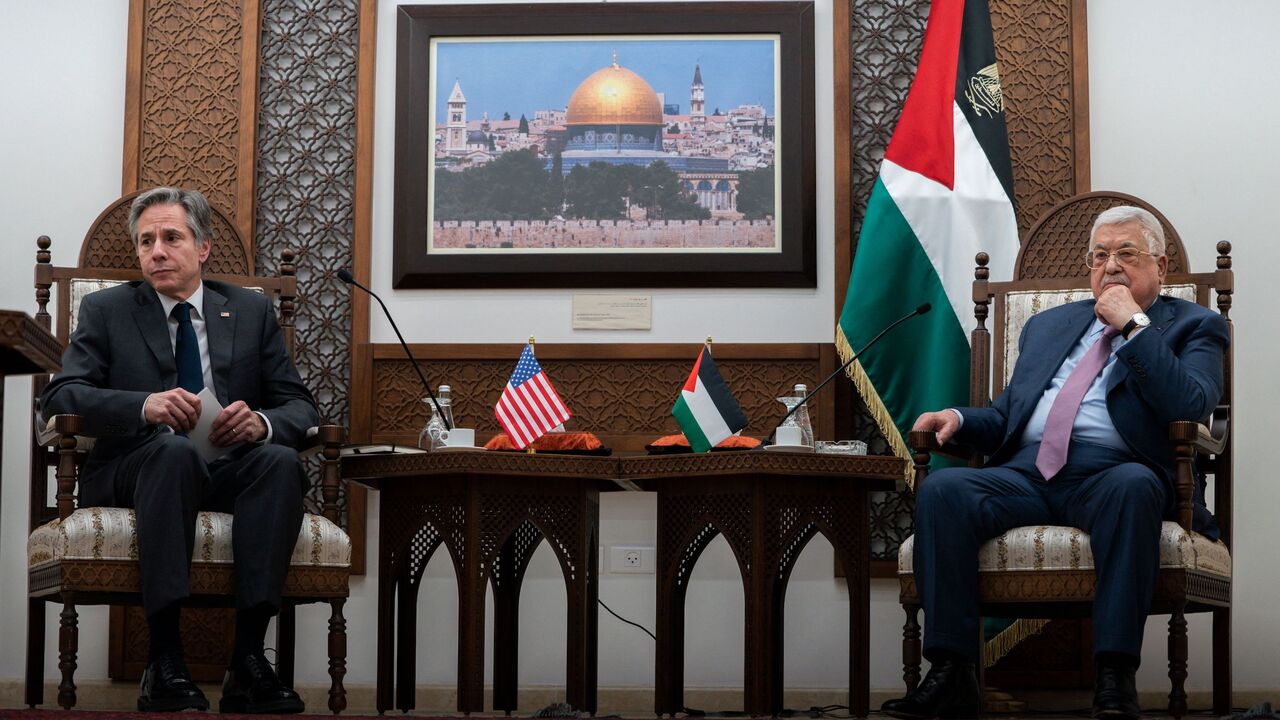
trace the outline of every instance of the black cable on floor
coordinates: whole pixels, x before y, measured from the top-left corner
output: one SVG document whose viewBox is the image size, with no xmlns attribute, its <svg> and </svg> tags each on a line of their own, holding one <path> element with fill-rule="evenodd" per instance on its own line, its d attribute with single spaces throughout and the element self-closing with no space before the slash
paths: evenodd
<svg viewBox="0 0 1280 720">
<path fill-rule="evenodd" d="M 614 611 L 606 604 L 602 600 L 598 599 L 598 603 L 602 607 L 617 619 L 627 624 L 637 627 L 643 631 L 656 641 L 656 637 L 652 631 L 637 623 L 624 618 Z"/>
</svg>

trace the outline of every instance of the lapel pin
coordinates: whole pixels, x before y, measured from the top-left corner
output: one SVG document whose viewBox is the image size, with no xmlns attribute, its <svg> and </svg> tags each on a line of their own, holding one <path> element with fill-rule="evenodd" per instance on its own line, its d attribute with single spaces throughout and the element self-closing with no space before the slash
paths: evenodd
<svg viewBox="0 0 1280 720">
<path fill-rule="evenodd" d="M 220 317 L 223 318 L 229 318 L 231 315 L 231 313 L 226 311 L 222 311 L 221 313 L 220 311 Z"/>
</svg>

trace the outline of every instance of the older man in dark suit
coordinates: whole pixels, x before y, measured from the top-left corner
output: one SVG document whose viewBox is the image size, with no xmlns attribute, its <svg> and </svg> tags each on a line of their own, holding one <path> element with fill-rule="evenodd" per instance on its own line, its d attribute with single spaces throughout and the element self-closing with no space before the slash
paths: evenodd
<svg viewBox="0 0 1280 720">
<path fill-rule="evenodd" d="M 1027 322 L 1020 338 L 1020 356 L 1008 386 L 990 408 L 957 408 L 923 414 L 914 429 L 936 431 L 940 443 L 953 438 L 991 457 L 985 468 L 949 468 L 930 475 L 917 498 L 914 568 L 925 614 L 924 652 L 932 668 L 915 692 L 884 704 L 883 711 L 899 718 L 975 717 L 981 704 L 974 672 L 978 644 L 977 550 L 984 542 L 1018 526 L 1045 524 L 1077 526 L 1090 534 L 1097 576 L 1093 616 L 1096 679 L 1094 717 L 1136 719 L 1139 715 L 1134 676 L 1158 570 L 1160 525 L 1174 511 L 1174 451 L 1166 430 L 1172 421 L 1206 419 L 1216 405 L 1223 389 L 1223 357 L 1229 341 L 1228 325 L 1220 315 L 1196 304 L 1159 295 L 1167 264 L 1163 230 L 1153 214 L 1133 206 L 1105 210 L 1095 221 L 1083 260 L 1090 269 L 1093 299 L 1044 311 Z M 1218 533 L 1197 489 L 1195 515 L 1196 529 L 1214 540 Z"/>
<path fill-rule="evenodd" d="M 281 684 L 262 654 L 268 621 L 279 610 L 284 579 L 301 524 L 306 477 L 294 447 L 318 420 L 316 407 L 290 359 L 270 301 L 263 295 L 222 283 L 202 281 L 201 266 L 211 253 L 210 206 L 200 193 L 159 187 L 136 197 L 130 210 L 129 227 L 145 282 L 131 282 L 87 295 L 80 303 L 78 324 L 63 358 L 63 371 L 53 378 L 41 397 L 42 414 L 75 413 L 84 416 L 86 432 L 98 438 L 80 474 L 80 501 L 86 506 L 132 507 L 136 511 L 143 600 L 150 631 L 150 656 L 138 703 L 139 711 L 207 709 L 209 704 L 185 668 L 179 632 L 180 607 L 187 596 L 197 510 L 232 512 L 236 603 L 235 644 L 219 710 L 240 713 L 301 712 L 304 706 L 295 692 Z M 199 393 L 209 387 L 223 408 L 213 420 L 209 441 L 228 452 L 207 464 L 186 434 L 194 428 L 203 408 Z"/>
</svg>

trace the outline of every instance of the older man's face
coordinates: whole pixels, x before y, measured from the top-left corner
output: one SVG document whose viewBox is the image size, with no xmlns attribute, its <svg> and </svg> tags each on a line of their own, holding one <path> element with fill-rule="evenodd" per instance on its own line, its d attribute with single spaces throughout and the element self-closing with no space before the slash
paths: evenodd
<svg viewBox="0 0 1280 720">
<path fill-rule="evenodd" d="M 188 224 L 186 210 L 180 204 L 160 204 L 148 207 L 139 215 L 137 249 L 140 268 L 148 283 L 158 292 L 178 300 L 187 300 L 199 286 L 202 264 L 210 253 L 210 242 L 198 244 Z"/>
<path fill-rule="evenodd" d="M 1167 256 L 1154 257 L 1148 254 L 1140 254 L 1130 263 L 1124 263 L 1115 255 L 1091 270 L 1091 287 L 1095 298 L 1112 285 L 1122 285 L 1128 288 L 1135 302 L 1145 310 L 1156 298 L 1166 273 Z M 1124 223 L 1099 227 L 1095 235 L 1090 249 L 1092 253 L 1107 252 L 1112 253 L 1127 248 L 1149 253 L 1150 249 L 1137 220 Z"/>
</svg>

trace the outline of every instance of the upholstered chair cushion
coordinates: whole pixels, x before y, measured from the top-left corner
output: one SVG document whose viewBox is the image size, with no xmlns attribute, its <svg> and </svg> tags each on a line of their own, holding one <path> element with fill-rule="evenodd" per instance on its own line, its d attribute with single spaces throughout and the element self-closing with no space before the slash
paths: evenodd
<svg viewBox="0 0 1280 720">
<path fill-rule="evenodd" d="M 138 560 L 135 513 L 130 509 L 94 507 L 77 509 L 65 520 L 54 520 L 36 529 L 28 539 L 28 567 L 33 568 L 64 560 Z M 291 558 L 291 566 L 330 567 L 349 567 L 351 558 L 351 542 L 343 530 L 323 516 L 304 514 L 300 533 Z M 193 561 L 215 564 L 232 564 L 232 516 L 226 513 L 200 512 L 197 517 Z"/>
<path fill-rule="evenodd" d="M 1018 344 L 1022 329 L 1030 317 L 1041 311 L 1092 297 L 1092 290 L 1086 287 L 1077 289 L 1012 291 L 1006 294 L 1004 340 L 1002 346 L 994 350 L 1003 356 L 1004 375 L 1002 386 L 1008 384 L 1018 357 Z M 1196 301 L 1196 286 L 1192 284 L 1165 285 L 1161 289 L 1161 294 L 1192 302 Z"/>
<path fill-rule="evenodd" d="M 979 572 L 1078 570 L 1094 568 L 1089 535 L 1078 528 L 1056 526 L 1026 526 L 1013 529 L 982 545 L 979 551 Z M 1165 521 L 1161 528 L 1160 563 L 1161 568 L 1194 570 L 1230 578 L 1232 569 L 1232 561 L 1227 547 L 1220 541 L 1214 542 L 1195 532 L 1187 532 L 1175 522 Z M 900 575 L 912 575 L 914 538 L 913 534 L 899 547 L 898 570 Z"/>
</svg>

